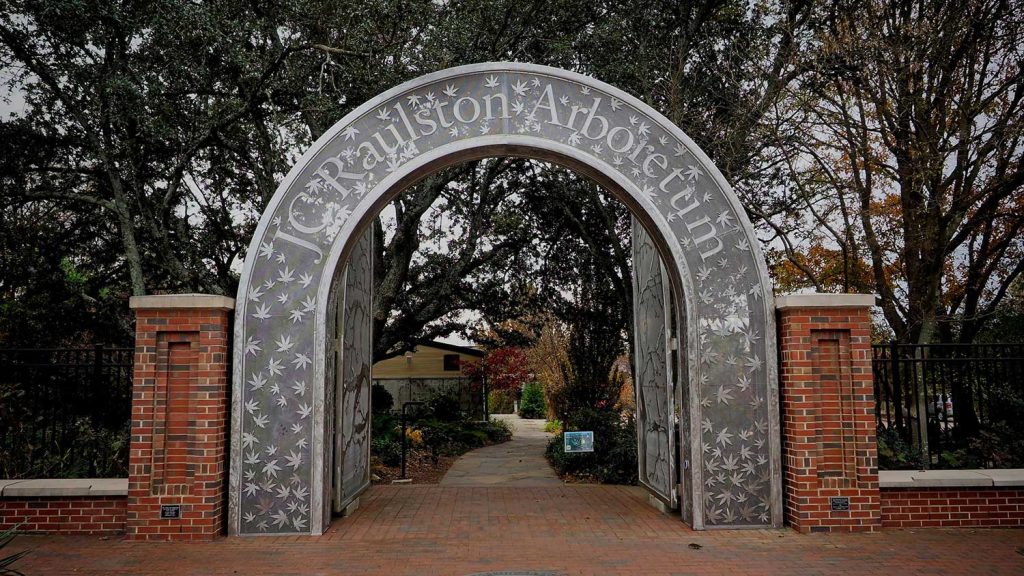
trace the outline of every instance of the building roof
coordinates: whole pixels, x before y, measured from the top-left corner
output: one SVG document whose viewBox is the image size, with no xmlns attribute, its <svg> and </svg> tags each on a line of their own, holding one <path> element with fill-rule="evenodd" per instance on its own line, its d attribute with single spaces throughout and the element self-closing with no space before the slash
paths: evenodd
<svg viewBox="0 0 1024 576">
<path fill-rule="evenodd" d="M 435 340 L 419 340 L 415 343 L 419 346 L 426 346 L 466 355 L 478 357 L 483 357 L 487 354 L 483 351 L 475 348 L 448 343 Z"/>
</svg>

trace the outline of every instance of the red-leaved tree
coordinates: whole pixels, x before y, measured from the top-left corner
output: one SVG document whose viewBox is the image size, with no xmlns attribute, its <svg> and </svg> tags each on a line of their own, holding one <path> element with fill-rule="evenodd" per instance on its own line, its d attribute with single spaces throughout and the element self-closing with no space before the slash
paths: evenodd
<svg viewBox="0 0 1024 576">
<path fill-rule="evenodd" d="M 516 391 L 528 381 L 529 377 L 527 356 L 521 348 L 513 347 L 502 347 L 493 351 L 479 361 L 463 363 L 463 372 L 472 379 L 475 384 L 481 385 L 485 376 L 487 381 L 487 387 L 489 391 Z"/>
</svg>

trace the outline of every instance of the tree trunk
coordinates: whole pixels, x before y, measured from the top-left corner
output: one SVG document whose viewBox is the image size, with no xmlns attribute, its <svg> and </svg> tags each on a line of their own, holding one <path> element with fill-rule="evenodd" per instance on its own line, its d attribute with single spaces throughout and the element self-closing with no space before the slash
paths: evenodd
<svg viewBox="0 0 1024 576">
<path fill-rule="evenodd" d="M 118 224 L 122 245 L 124 249 L 126 261 L 128 265 L 133 296 L 145 295 L 146 291 L 140 253 L 139 252 L 132 220 L 121 201 L 115 200 L 118 220 Z"/>
</svg>

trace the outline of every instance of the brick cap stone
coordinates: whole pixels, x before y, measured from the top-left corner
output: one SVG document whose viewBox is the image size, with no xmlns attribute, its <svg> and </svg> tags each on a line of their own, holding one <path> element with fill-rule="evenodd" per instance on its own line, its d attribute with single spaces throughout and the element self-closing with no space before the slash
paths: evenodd
<svg viewBox="0 0 1024 576">
<path fill-rule="evenodd" d="M 234 298 L 219 295 L 201 294 L 176 294 L 172 295 L 160 295 L 132 296 L 129 301 L 129 308 L 134 309 L 198 309 L 233 310 L 235 306 Z"/>
<path fill-rule="evenodd" d="M 775 300 L 775 307 L 780 310 L 791 309 L 818 308 L 861 308 L 870 307 L 875 304 L 875 294 L 831 294 L 813 293 L 811 294 L 794 294 L 778 296 Z"/>
<path fill-rule="evenodd" d="M 1012 469 L 992 470 L 978 469 L 976 470 L 939 470 L 905 471 L 879 471 L 879 484 L 881 488 L 933 488 L 966 487 L 1019 486 L 1024 486 L 1024 469 Z"/>
<path fill-rule="evenodd" d="M 106 478 L 102 479 L 90 478 L 83 479 L 39 479 L 17 480 L 0 480 L 0 492 L 3 498 L 36 497 L 95 496 L 126 496 L 128 491 L 128 478 Z"/>
</svg>

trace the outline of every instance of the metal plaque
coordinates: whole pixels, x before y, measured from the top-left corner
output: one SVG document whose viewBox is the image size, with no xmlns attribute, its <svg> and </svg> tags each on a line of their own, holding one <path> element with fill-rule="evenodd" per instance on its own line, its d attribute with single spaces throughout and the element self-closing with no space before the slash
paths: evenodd
<svg viewBox="0 0 1024 576">
<path fill-rule="evenodd" d="M 181 505 L 160 505 L 160 519 L 181 519 Z"/>
<path fill-rule="evenodd" d="M 831 511 L 850 511 L 850 501 L 849 497 L 837 497 L 833 496 L 835 497 L 830 497 L 830 505 Z"/>
</svg>

